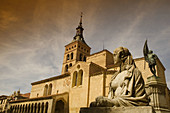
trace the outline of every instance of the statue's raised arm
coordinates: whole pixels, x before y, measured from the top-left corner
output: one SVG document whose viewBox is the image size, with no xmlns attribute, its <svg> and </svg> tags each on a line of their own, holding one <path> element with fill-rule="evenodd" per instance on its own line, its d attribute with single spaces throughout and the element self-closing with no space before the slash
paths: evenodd
<svg viewBox="0 0 170 113">
<path fill-rule="evenodd" d="M 149 63 L 148 55 L 149 51 L 148 45 L 147 44 L 147 40 L 146 40 L 143 48 L 143 52 L 145 60 L 145 61 Z"/>
</svg>

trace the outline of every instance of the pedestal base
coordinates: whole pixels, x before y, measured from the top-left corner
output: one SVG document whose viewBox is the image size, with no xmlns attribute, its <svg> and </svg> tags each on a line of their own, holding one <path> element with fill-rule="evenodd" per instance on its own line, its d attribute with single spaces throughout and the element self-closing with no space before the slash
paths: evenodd
<svg viewBox="0 0 170 113">
<path fill-rule="evenodd" d="M 154 109 L 150 106 L 142 106 L 138 107 L 115 107 L 117 108 L 111 107 L 96 107 L 86 108 L 82 108 L 80 109 L 80 113 L 155 113 Z"/>
</svg>

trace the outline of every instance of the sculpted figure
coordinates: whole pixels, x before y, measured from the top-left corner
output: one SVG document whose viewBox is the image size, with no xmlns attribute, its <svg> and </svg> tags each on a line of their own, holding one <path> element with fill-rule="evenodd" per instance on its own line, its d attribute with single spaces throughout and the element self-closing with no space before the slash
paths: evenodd
<svg viewBox="0 0 170 113">
<path fill-rule="evenodd" d="M 144 106 L 148 105 L 149 102 L 145 91 L 144 82 L 141 72 L 138 69 L 135 64 L 131 54 L 128 49 L 123 47 L 120 47 L 116 49 L 115 48 L 113 56 L 114 58 L 114 64 L 119 66 L 120 68 L 120 70 L 113 75 L 111 81 L 110 80 L 110 85 L 108 97 L 101 96 L 96 98 L 96 101 L 92 102 L 90 105 L 90 107 L 110 107 L 117 106 L 115 107 L 124 106 Z"/>
<path fill-rule="evenodd" d="M 156 68 L 155 70 L 157 56 L 158 55 L 154 54 L 152 50 L 149 50 L 147 43 L 147 39 L 145 42 L 145 44 L 143 50 L 145 61 L 148 62 L 150 70 L 153 74 L 155 77 L 156 75 Z"/>
</svg>

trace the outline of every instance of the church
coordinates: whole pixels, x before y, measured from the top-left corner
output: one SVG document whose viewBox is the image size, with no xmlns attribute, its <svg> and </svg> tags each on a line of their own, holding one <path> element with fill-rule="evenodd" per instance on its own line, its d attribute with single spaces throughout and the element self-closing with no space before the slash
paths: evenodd
<svg viewBox="0 0 170 113">
<path fill-rule="evenodd" d="M 90 103 L 95 100 L 96 96 L 108 96 L 109 86 L 110 81 L 113 74 L 118 71 L 118 67 L 114 64 L 113 57 L 113 53 L 105 49 L 101 51 L 92 54 L 90 53 L 91 49 L 89 45 L 86 42 L 83 36 L 82 16 L 81 16 L 79 24 L 76 30 L 76 34 L 70 42 L 69 44 L 65 45 L 65 51 L 63 60 L 62 69 L 61 75 L 56 76 L 42 80 L 31 83 L 32 87 L 29 99 L 21 99 L 9 101 L 9 107 L 10 113 L 79 113 L 80 107 L 89 107 Z M 146 91 L 150 99 L 150 105 L 155 109 L 156 113 L 170 113 L 170 92 L 167 86 L 165 76 L 165 68 L 158 57 L 157 61 L 156 72 L 160 80 L 153 79 L 149 77 L 152 76 L 148 65 L 145 65 L 145 61 L 144 58 L 135 58 L 135 63 L 138 68 L 142 73 L 142 76 L 144 80 L 145 84 Z"/>
</svg>

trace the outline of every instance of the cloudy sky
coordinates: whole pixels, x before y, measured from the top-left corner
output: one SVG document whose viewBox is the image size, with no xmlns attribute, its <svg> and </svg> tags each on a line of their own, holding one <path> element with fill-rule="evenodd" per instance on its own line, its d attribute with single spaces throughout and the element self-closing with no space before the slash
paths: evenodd
<svg viewBox="0 0 170 113">
<path fill-rule="evenodd" d="M 170 46 L 170 0 L 0 0 L 0 87 L 0 95 L 4 94 L 9 95 L 15 90 L 21 89 L 21 93 L 26 93 L 31 91 L 31 83 L 40 80 L 57 75 L 61 75 L 61 70 L 64 52 L 64 46 L 72 41 L 73 36 L 75 36 L 75 29 L 78 25 L 80 16 L 80 12 L 84 12 L 83 18 L 84 36 L 87 43 L 92 49 L 91 54 L 103 50 L 103 41 L 105 48 L 112 52 L 116 47 L 123 46 L 129 48 L 135 59 L 143 56 L 142 50 L 145 40 L 148 39 L 149 48 L 153 50 L 157 55 L 166 68 L 166 76 L 168 87 L 170 88 Z"/>
</svg>

